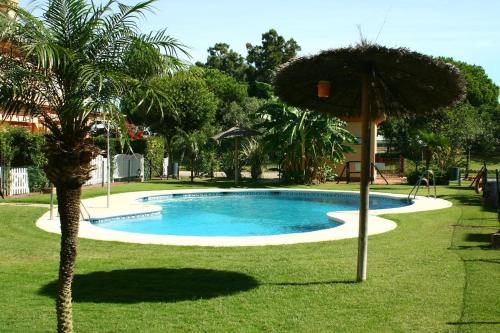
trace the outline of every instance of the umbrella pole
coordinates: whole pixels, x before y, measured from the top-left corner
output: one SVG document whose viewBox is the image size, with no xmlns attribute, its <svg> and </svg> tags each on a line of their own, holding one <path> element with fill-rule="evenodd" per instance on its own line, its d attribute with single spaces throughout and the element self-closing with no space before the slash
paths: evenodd
<svg viewBox="0 0 500 333">
<path fill-rule="evenodd" d="M 238 182 L 238 171 L 239 157 L 238 159 L 239 151 L 239 145 L 240 141 L 239 137 L 236 137 L 235 142 L 235 184 L 239 183 Z"/>
<path fill-rule="evenodd" d="M 362 73 L 362 101 L 361 105 L 362 135 L 362 147 L 360 187 L 359 231 L 358 244 L 358 256 L 357 277 L 357 281 L 361 282 L 366 280 L 367 259 L 367 246 L 368 240 L 367 229 L 369 202 L 369 189 L 371 158 L 371 121 L 369 99 L 369 73 Z"/>
</svg>

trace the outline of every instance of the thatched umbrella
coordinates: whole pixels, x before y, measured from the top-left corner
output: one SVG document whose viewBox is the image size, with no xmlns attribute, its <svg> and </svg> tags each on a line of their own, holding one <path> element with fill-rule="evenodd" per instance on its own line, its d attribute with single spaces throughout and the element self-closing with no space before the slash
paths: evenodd
<svg viewBox="0 0 500 333">
<path fill-rule="evenodd" d="M 240 137 L 249 137 L 259 135 L 261 134 L 259 132 L 249 128 L 241 127 L 237 125 L 237 126 L 231 128 L 212 137 L 212 139 L 219 141 L 219 140 L 235 138 L 235 183 L 239 182 L 238 181 L 238 171 L 239 159 Z"/>
<path fill-rule="evenodd" d="M 280 67 L 273 81 L 275 94 L 287 103 L 296 107 L 313 110 L 339 116 L 361 116 L 362 124 L 362 157 L 360 195 L 358 266 L 357 278 L 359 282 L 366 279 L 367 240 L 367 217 L 369 206 L 369 193 L 371 134 L 372 120 L 390 115 L 403 116 L 413 114 L 432 114 L 440 108 L 451 105 L 461 100 L 465 95 L 465 81 L 456 67 L 431 57 L 411 51 L 405 48 L 387 48 L 382 46 L 363 43 L 361 45 L 324 51 L 314 56 L 304 57 L 293 60 Z"/>
</svg>

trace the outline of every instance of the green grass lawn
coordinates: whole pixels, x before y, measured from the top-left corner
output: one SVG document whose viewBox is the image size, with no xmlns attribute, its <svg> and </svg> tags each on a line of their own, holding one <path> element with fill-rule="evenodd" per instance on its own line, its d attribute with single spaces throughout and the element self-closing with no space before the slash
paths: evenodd
<svg viewBox="0 0 500 333">
<path fill-rule="evenodd" d="M 488 170 L 492 173 L 490 177 L 494 177 L 494 172 L 496 169 L 500 169 L 500 156 L 496 156 L 498 157 L 472 157 L 471 159 L 470 166 L 471 170 L 479 171 L 483 166 L 483 164 L 486 160 Z"/>
<path fill-rule="evenodd" d="M 425 213 L 388 216 L 398 223 L 398 228 L 388 233 L 369 237 L 368 281 L 361 284 L 355 283 L 357 243 L 356 239 L 296 245 L 236 248 L 215 248 L 138 245 L 80 239 L 74 290 L 74 319 L 76 332 L 455 332 L 500 332 L 500 252 L 490 249 L 487 236 L 500 228 L 495 213 L 482 210 L 479 205 L 479 197 L 470 190 L 456 187 L 438 187 L 439 196 L 454 202 L 453 208 Z M 35 227 L 34 222 L 46 210 L 41 208 L 10 206 L 0 206 L 0 332 L 49 332 L 55 330 L 54 292 L 58 265 L 59 236 L 43 232 Z M 192 185 L 181 182 L 120 185 L 114 188 L 113 193 L 135 190 L 220 186 L 227 187 L 230 183 L 199 182 Z M 374 186 L 374 190 L 408 194 L 409 186 L 381 186 Z M 85 197 L 105 194 L 105 189 L 95 188 L 84 191 Z M 355 189 L 356 185 L 328 185 L 313 188 Z M 47 202 L 47 196 L 29 197 L 30 202 Z"/>
</svg>

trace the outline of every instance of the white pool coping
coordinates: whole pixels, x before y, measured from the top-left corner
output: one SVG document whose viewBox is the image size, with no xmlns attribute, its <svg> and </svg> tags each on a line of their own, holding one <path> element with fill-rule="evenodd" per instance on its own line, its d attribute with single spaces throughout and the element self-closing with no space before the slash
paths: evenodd
<svg viewBox="0 0 500 333">
<path fill-rule="evenodd" d="M 358 211 L 328 212 L 328 218 L 342 224 L 333 228 L 310 232 L 277 235 L 259 236 L 241 236 L 237 237 L 219 236 L 182 236 L 143 234 L 111 230 L 99 227 L 85 220 L 80 221 L 79 237 L 88 239 L 143 244 L 190 246 L 230 247 L 237 246 L 258 246 L 306 243 L 354 238 L 358 237 Z M 228 192 L 256 192 L 279 191 L 342 193 L 357 194 L 357 191 L 340 191 L 305 189 L 277 189 L 219 189 L 175 190 L 132 192 L 112 195 L 110 199 L 110 208 L 106 208 L 106 196 L 83 200 L 83 204 L 90 214 L 92 219 L 102 219 L 144 214 L 161 214 L 161 207 L 154 204 L 154 201 L 145 203 L 138 200 L 145 197 L 178 194 Z M 417 196 L 411 205 L 398 208 L 370 210 L 368 221 L 368 234 L 373 235 L 387 232 L 396 228 L 397 224 L 378 215 L 385 214 L 394 214 L 419 212 L 447 208 L 452 206 L 451 202 L 444 200 Z M 60 225 L 58 217 L 50 221 L 50 213 L 46 212 L 36 223 L 37 227 L 48 232 L 60 234 Z M 391 198 L 407 198 L 406 195 L 372 192 L 372 195 Z"/>
</svg>

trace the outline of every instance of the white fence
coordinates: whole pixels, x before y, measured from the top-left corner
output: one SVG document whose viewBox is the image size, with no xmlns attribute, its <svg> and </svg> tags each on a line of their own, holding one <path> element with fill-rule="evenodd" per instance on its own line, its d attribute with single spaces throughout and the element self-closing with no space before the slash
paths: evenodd
<svg viewBox="0 0 500 333">
<path fill-rule="evenodd" d="M 113 178 L 116 179 L 139 178 L 144 178 L 144 157 L 140 154 L 136 154 L 131 155 L 119 154 L 114 157 L 114 171 Z"/>
<path fill-rule="evenodd" d="M 91 173 L 91 179 L 90 179 L 84 184 L 87 186 L 107 183 L 108 179 L 107 172 L 107 158 L 105 158 L 101 155 L 98 155 L 91 163 L 93 170 Z"/>
<path fill-rule="evenodd" d="M 144 157 L 140 154 L 127 155 L 125 154 L 119 154 L 114 157 L 114 166 L 113 179 L 118 179 L 116 180 L 131 178 L 144 178 Z M 102 184 L 106 184 L 108 179 L 107 172 L 107 158 L 105 158 L 101 155 L 98 155 L 91 163 L 93 170 L 91 173 L 91 179 L 85 183 L 86 186 Z"/>
<path fill-rule="evenodd" d="M 29 188 L 29 183 L 28 172 L 27 168 L 11 168 L 9 172 L 9 176 L 10 184 L 4 184 L 4 171 L 0 166 L 0 177 L 2 180 L 2 185 L 3 189 L 1 190 L 8 189 L 4 194 L 9 196 L 13 195 L 26 194 L 30 193 Z"/>
<path fill-rule="evenodd" d="M 168 175 L 169 158 L 168 157 L 163 159 L 163 177 L 167 177 Z"/>
</svg>

